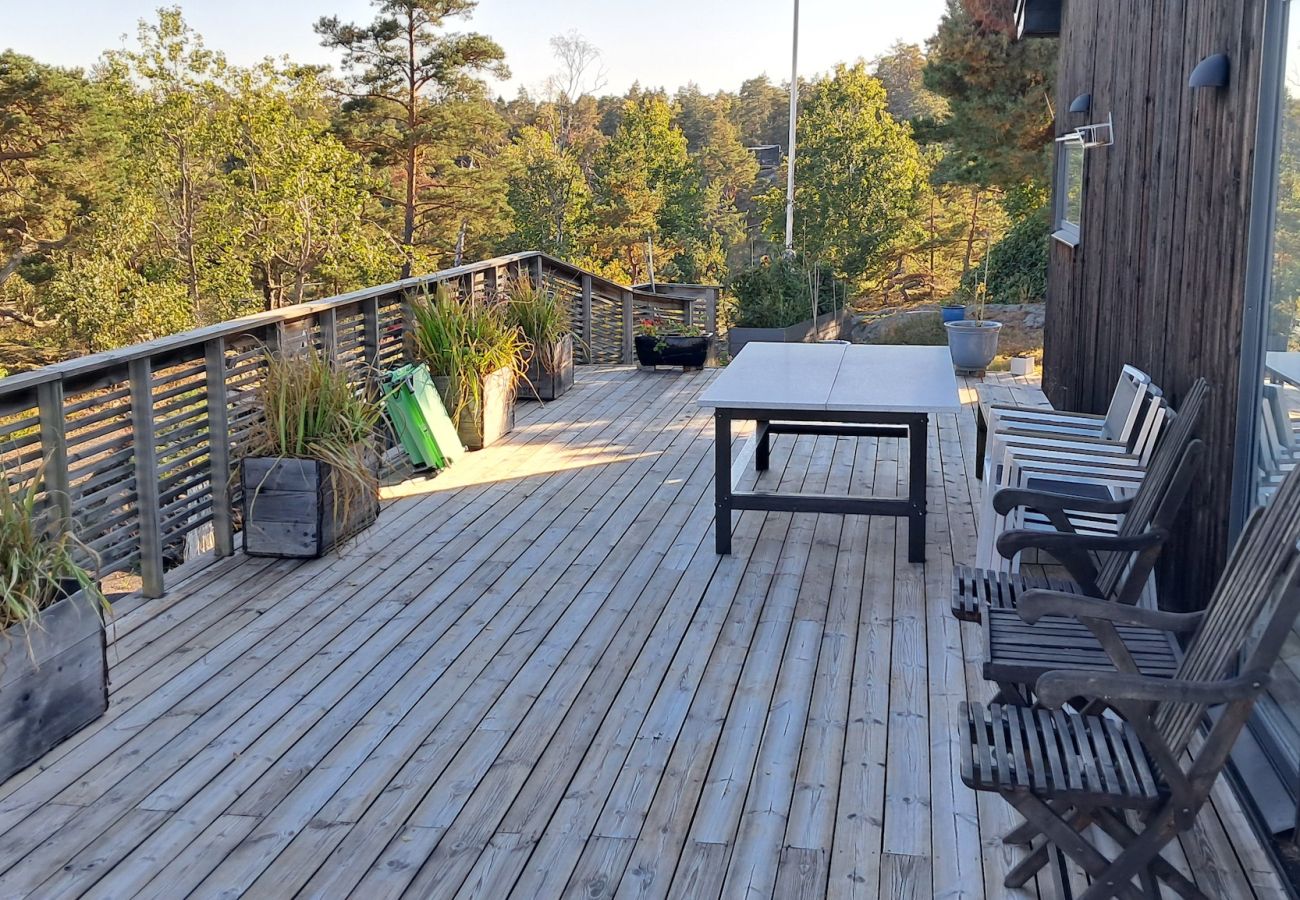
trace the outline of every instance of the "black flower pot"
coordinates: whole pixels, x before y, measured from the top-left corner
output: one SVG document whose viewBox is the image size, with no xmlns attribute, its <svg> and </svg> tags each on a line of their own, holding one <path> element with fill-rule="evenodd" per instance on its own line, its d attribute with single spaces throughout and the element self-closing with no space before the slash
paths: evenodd
<svg viewBox="0 0 1300 900">
<path fill-rule="evenodd" d="M 667 335 L 662 336 L 646 335 L 635 336 L 636 355 L 641 366 L 651 368 L 658 366 L 679 366 L 685 369 L 699 369 L 704 367 L 708 360 L 710 348 L 714 338 L 712 334 L 697 336 Z"/>
</svg>

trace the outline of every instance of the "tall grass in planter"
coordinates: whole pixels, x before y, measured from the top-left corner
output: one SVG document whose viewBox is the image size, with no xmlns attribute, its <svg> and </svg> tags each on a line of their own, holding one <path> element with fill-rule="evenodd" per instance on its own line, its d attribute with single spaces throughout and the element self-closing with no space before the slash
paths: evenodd
<svg viewBox="0 0 1300 900">
<path fill-rule="evenodd" d="M 103 624 L 108 605 L 93 577 L 77 559 L 94 557 L 72 534 L 69 523 L 51 521 L 40 505 L 43 468 L 13 484 L 0 469 L 0 723 L 0 782 L 10 776 L 104 713 L 108 706 L 106 636 Z"/>
<path fill-rule="evenodd" d="M 524 376 L 537 400 L 552 400 L 562 396 L 574 383 L 574 342 L 571 327 L 569 304 L 552 288 L 536 285 L 530 277 L 522 276 L 510 280 L 506 293 L 508 318 L 519 330 L 526 342 L 523 357 Z"/>
<path fill-rule="evenodd" d="M 382 416 L 371 385 L 357 387 L 353 374 L 312 350 L 297 354 L 266 354 L 265 375 L 258 393 L 262 416 L 245 447 L 242 460 L 245 552 L 253 555 L 317 557 L 373 522 L 378 513 L 376 433 Z"/>
<path fill-rule="evenodd" d="M 513 406 L 519 377 L 523 374 L 522 360 L 527 344 L 522 332 L 512 321 L 505 303 L 458 297 L 441 284 L 433 295 L 426 290 L 408 295 L 411 320 L 408 336 L 412 358 L 426 364 L 466 447 L 475 451 L 491 444 L 513 428 Z"/>
</svg>

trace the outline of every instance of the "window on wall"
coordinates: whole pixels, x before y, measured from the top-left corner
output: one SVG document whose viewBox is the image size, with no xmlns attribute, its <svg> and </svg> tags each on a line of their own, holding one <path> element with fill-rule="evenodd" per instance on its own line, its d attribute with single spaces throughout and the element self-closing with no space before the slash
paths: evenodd
<svg viewBox="0 0 1300 900">
<path fill-rule="evenodd" d="M 1273 162 L 1274 194 L 1269 215 L 1270 274 L 1263 306 L 1265 318 L 1262 324 L 1262 372 L 1253 407 L 1244 408 L 1240 414 L 1254 417 L 1255 442 L 1250 463 L 1254 475 L 1247 506 L 1267 505 L 1284 477 L 1300 463 L 1300 4 L 1293 2 L 1287 7 L 1289 37 L 1283 59 L 1276 61 L 1277 72 L 1267 77 L 1280 79 L 1275 151 L 1270 153 Z M 1300 778 L 1300 623 L 1289 636 L 1268 692 L 1258 704 L 1252 732 L 1283 783 L 1292 788 Z M 1293 826 L 1296 819 L 1268 813 L 1269 803 L 1261 802 L 1275 829 Z"/>
<path fill-rule="evenodd" d="M 1078 246 L 1080 239 L 1080 227 L 1083 209 L 1083 183 L 1085 163 L 1085 146 L 1083 138 L 1078 135 L 1070 135 L 1057 140 L 1057 166 L 1055 183 L 1054 238 L 1071 246 Z"/>
</svg>

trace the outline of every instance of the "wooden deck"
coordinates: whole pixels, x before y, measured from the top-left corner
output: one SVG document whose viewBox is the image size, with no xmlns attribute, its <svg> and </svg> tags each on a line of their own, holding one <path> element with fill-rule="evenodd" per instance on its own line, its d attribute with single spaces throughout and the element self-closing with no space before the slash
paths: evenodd
<svg viewBox="0 0 1300 900">
<path fill-rule="evenodd" d="M 738 517 L 734 557 L 713 554 L 711 420 L 693 402 L 712 374 L 646 375 L 630 369 L 586 369 L 567 398 L 523 414 L 515 435 L 436 479 L 403 484 L 375 527 L 342 555 L 303 564 L 235 558 L 191 565 L 163 600 L 120 602 L 110 648 L 113 696 L 108 716 L 0 787 L 0 897 L 519 897 L 1029 897 L 1000 887 L 1015 854 L 998 841 L 1013 821 L 1000 799 L 972 794 L 957 779 L 957 701 L 990 694 L 978 673 L 981 633 L 948 615 L 950 565 L 972 556 L 974 415 L 940 417 L 932 434 L 928 564 L 908 565 L 902 520 L 750 513 Z M 768 481 L 815 490 L 902 488 L 895 439 L 778 438 Z M 1184 848 L 1197 880 L 1219 898 L 1283 897 L 1282 889 L 1225 785 Z"/>
</svg>

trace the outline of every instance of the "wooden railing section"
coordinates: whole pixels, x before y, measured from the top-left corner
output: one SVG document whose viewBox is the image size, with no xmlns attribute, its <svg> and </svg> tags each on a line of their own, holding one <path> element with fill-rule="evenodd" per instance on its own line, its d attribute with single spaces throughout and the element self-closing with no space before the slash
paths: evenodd
<svg viewBox="0 0 1300 900">
<path fill-rule="evenodd" d="M 59 515 L 50 518 L 70 525 L 92 553 L 100 575 L 138 570 L 146 597 L 162 595 L 168 563 L 182 559 L 186 545 L 208 535 L 218 557 L 233 554 L 238 485 L 232 467 L 259 414 L 255 401 L 266 348 L 314 348 L 358 372 L 398 364 L 405 358 L 406 293 L 445 284 L 464 295 L 499 298 L 509 278 L 526 277 L 551 286 L 570 301 L 579 363 L 632 363 L 635 321 L 653 315 L 716 330 L 718 289 L 702 287 L 662 294 L 620 285 L 542 253 L 526 251 L 325 299 L 266 312 L 111 351 L 89 355 L 0 380 L 0 466 L 11 484 L 27 479 L 43 465 L 41 502 Z"/>
</svg>

